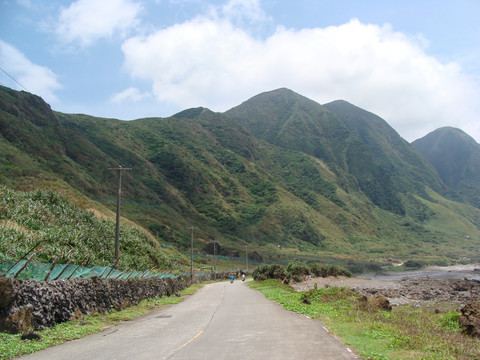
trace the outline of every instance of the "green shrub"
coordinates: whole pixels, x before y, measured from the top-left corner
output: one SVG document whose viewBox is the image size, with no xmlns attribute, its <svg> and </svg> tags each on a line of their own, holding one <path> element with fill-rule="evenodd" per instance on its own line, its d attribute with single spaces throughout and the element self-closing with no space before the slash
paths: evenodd
<svg viewBox="0 0 480 360">
<path fill-rule="evenodd" d="M 254 270 L 252 273 L 253 280 L 261 281 L 269 279 L 278 279 L 283 280 L 287 277 L 287 273 L 284 267 L 280 265 L 273 264 L 271 265 L 263 265 L 256 268 Z"/>
<path fill-rule="evenodd" d="M 340 276 L 345 276 L 349 277 L 353 274 L 348 270 L 336 265 L 326 265 L 312 264 L 308 265 L 298 262 L 294 262 L 289 264 L 286 268 L 280 265 L 272 264 L 274 265 L 263 265 L 258 267 L 253 271 L 252 276 L 254 280 L 261 281 L 268 279 L 277 279 L 288 282 L 291 280 L 298 282 L 302 281 L 302 277 L 310 275 L 317 277 Z"/>
<path fill-rule="evenodd" d="M 320 277 L 339 276 L 344 276 L 351 277 L 352 273 L 348 270 L 342 267 L 335 265 L 328 265 L 310 264 L 309 269 L 310 267 L 310 273 L 316 277 Z"/>
<path fill-rule="evenodd" d="M 372 272 L 378 273 L 382 270 L 381 265 L 374 263 L 368 263 L 366 266 L 367 271 Z"/>
<path fill-rule="evenodd" d="M 423 263 L 419 261 L 415 260 L 407 260 L 405 263 L 405 267 L 409 268 L 413 268 L 418 269 L 423 267 Z"/>
<path fill-rule="evenodd" d="M 291 263 L 287 266 L 286 271 L 288 275 L 288 280 L 292 279 L 296 282 L 298 282 L 302 281 L 302 276 L 306 276 L 310 274 L 310 267 L 305 264 L 297 262 L 292 262 L 294 263 Z"/>
<path fill-rule="evenodd" d="M 347 270 L 351 272 L 352 273 L 357 274 L 361 274 L 363 273 L 365 269 L 365 265 L 363 264 L 357 263 L 353 263 L 355 264 L 350 264 L 346 266 Z"/>
</svg>

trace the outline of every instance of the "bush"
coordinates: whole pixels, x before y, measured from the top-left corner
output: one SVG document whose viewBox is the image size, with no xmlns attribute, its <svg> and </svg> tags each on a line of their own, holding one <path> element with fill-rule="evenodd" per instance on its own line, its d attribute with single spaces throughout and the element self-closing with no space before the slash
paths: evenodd
<svg viewBox="0 0 480 360">
<path fill-rule="evenodd" d="M 363 264 L 357 263 L 353 263 L 355 264 L 348 264 L 346 268 L 352 273 L 357 274 L 361 274 L 363 273 L 365 269 L 365 265 Z"/>
<path fill-rule="evenodd" d="M 380 265 L 376 263 L 368 263 L 366 266 L 367 271 L 372 272 L 379 273 L 382 269 L 381 265 Z"/>
<path fill-rule="evenodd" d="M 327 265 L 311 264 L 310 267 L 310 272 L 316 277 L 323 277 L 323 278 L 331 276 L 344 276 L 351 277 L 352 273 L 348 270 L 342 267 L 335 265 Z"/>
<path fill-rule="evenodd" d="M 311 272 L 309 266 L 306 265 L 302 263 L 297 262 L 293 262 L 288 265 L 286 270 L 288 277 L 289 280 L 292 279 L 296 282 L 298 282 L 302 281 L 302 277 L 304 276 L 308 276 Z"/>
<path fill-rule="evenodd" d="M 252 273 L 253 280 L 262 281 L 268 279 L 278 279 L 283 280 L 287 277 L 287 273 L 284 267 L 280 265 L 272 264 L 274 265 L 263 265 L 256 268 L 254 270 Z"/>
<path fill-rule="evenodd" d="M 418 269 L 423 267 L 423 265 L 420 261 L 412 260 L 407 260 L 405 263 L 405 267 L 410 268 L 414 268 Z"/>
<path fill-rule="evenodd" d="M 278 279 L 287 282 L 291 280 L 298 282 L 302 281 L 302 277 L 310 275 L 310 274 L 316 277 L 341 276 L 345 276 L 349 277 L 353 274 L 348 270 L 336 265 L 326 265 L 312 264 L 308 265 L 298 262 L 294 262 L 289 264 L 286 268 L 280 265 L 263 265 L 256 268 L 255 269 L 252 274 L 253 279 L 259 281 L 263 281 L 267 279 Z"/>
</svg>

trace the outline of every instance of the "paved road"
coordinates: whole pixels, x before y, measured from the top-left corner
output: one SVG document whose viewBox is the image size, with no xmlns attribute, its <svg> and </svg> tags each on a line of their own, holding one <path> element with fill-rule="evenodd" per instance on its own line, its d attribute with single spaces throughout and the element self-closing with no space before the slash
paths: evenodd
<svg viewBox="0 0 480 360">
<path fill-rule="evenodd" d="M 193 359 L 197 360 L 236 359 L 288 360 L 295 359 L 343 360 L 358 359 L 352 352 L 326 331 L 321 322 L 285 310 L 280 305 L 265 298 L 263 294 L 251 289 L 239 280 L 232 284 L 225 282 L 206 285 L 194 295 L 189 297 L 179 304 L 163 307 L 135 320 L 109 328 L 103 332 L 47 349 L 21 359 L 61 359 L 90 360 L 95 359 L 110 360 L 133 359 Z"/>
</svg>

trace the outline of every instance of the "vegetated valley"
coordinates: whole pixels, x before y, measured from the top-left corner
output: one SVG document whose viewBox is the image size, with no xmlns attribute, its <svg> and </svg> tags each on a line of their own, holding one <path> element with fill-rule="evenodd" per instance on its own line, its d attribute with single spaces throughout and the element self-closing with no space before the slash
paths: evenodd
<svg viewBox="0 0 480 360">
<path fill-rule="evenodd" d="M 40 260 L 83 262 L 87 254 L 95 265 L 112 265 L 117 185 L 117 173 L 109 169 L 120 165 L 133 169 L 122 173 L 121 267 L 180 269 L 188 264 L 188 255 L 179 254 L 190 247 L 190 227 L 195 226 L 195 251 L 199 254 L 213 254 L 213 243 L 217 244 L 218 254 L 228 257 L 244 256 L 246 248 L 251 258 L 276 261 L 291 260 L 295 257 L 307 260 L 338 259 L 350 263 L 416 260 L 432 264 L 445 264 L 480 260 L 478 249 L 480 242 L 479 163 L 465 161 L 480 156 L 479 144 L 458 129 L 443 129 L 440 136 L 433 133 L 411 145 L 403 139 L 381 118 L 344 101 L 336 101 L 323 106 L 288 89 L 280 89 L 260 94 L 224 113 L 216 113 L 204 108 L 187 109 L 168 118 L 149 118 L 127 121 L 56 112 L 38 96 L 0 86 L 0 262 L 17 258 L 39 241 Z M 448 163 L 433 160 L 453 137 L 468 150 L 456 153 Z M 207 263 L 196 257 L 197 269 Z"/>
</svg>

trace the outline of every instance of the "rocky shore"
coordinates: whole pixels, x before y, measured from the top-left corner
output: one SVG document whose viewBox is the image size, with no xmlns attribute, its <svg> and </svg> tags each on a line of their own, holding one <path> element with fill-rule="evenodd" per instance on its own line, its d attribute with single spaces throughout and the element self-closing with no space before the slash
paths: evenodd
<svg viewBox="0 0 480 360">
<path fill-rule="evenodd" d="M 397 305 L 418 302 L 440 302 L 447 301 L 463 304 L 480 299 L 480 273 L 476 271 L 480 266 L 476 265 L 462 265 L 453 267 L 431 268 L 407 272 L 383 274 L 372 274 L 349 278 L 344 277 L 332 278 L 312 278 L 300 283 L 291 284 L 298 291 L 305 291 L 313 288 L 316 284 L 319 288 L 327 286 L 349 287 L 369 296 L 384 295 L 392 305 Z"/>
</svg>

